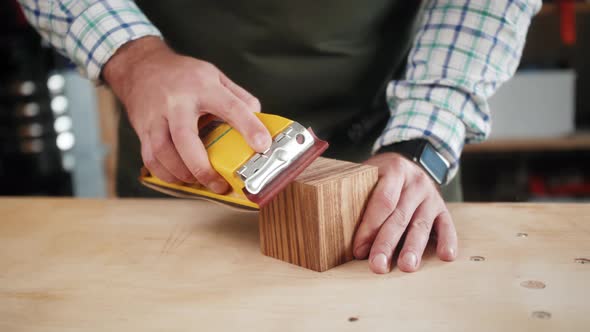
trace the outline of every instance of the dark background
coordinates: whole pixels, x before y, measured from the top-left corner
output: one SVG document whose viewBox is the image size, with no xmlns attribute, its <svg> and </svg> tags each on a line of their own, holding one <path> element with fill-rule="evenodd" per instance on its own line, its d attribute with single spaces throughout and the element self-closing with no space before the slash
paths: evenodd
<svg viewBox="0 0 590 332">
<path fill-rule="evenodd" d="M 49 89 L 47 83 L 53 77 L 69 77 L 76 74 L 71 64 L 42 42 L 38 34 L 27 25 L 14 0 L 0 1 L 0 195 L 35 195 L 104 197 L 113 195 L 113 156 L 116 148 L 115 129 L 116 117 L 111 97 L 104 88 L 96 90 L 90 83 L 81 87 L 90 97 L 77 104 L 71 102 L 66 110 L 56 109 L 52 102 L 57 97 L 72 100 L 80 93 L 63 87 Z M 575 130 L 564 136 L 553 136 L 522 139 L 498 138 L 484 144 L 468 147 L 462 156 L 462 178 L 466 201 L 586 201 L 590 199 L 590 39 L 590 1 L 569 2 L 573 5 L 573 15 L 568 15 L 558 4 L 548 1 L 531 26 L 519 71 L 535 72 L 573 70 L 576 76 L 574 96 L 575 112 Z M 81 144 L 94 139 L 89 128 L 103 132 L 95 145 Z M 83 121 L 75 115 L 82 110 L 91 109 L 95 114 Z M 73 119 L 72 128 L 55 125 L 65 118 Z M 571 28 L 575 33 L 575 41 L 567 31 Z"/>
</svg>

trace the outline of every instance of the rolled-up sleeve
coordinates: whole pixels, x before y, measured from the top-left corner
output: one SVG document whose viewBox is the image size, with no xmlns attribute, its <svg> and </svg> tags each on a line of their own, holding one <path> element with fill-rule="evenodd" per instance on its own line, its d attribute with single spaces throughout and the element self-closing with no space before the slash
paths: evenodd
<svg viewBox="0 0 590 332">
<path fill-rule="evenodd" d="M 98 80 L 102 68 L 119 47 L 128 42 L 146 36 L 161 36 L 159 31 L 140 10 L 132 0 L 102 0 L 98 1 L 84 0 L 46 1 L 38 0 L 19 0 L 27 19 L 51 45 L 75 63 L 83 74 L 92 80 Z"/>
<path fill-rule="evenodd" d="M 375 144 L 374 150 L 397 142 L 420 138 L 426 138 L 451 164 L 448 181 L 456 174 L 461 152 L 465 143 L 479 142 L 487 138 L 491 127 L 490 112 L 487 100 L 502 84 L 512 77 L 518 66 L 532 17 L 539 11 L 542 4 L 540 0 L 432 0 L 426 6 L 424 19 L 414 41 L 404 79 L 390 82 L 387 89 L 387 101 L 392 115 L 382 135 Z"/>
</svg>

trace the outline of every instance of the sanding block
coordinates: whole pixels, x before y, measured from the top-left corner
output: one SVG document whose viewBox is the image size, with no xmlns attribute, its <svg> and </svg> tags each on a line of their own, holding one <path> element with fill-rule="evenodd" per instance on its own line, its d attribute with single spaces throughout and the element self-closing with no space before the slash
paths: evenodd
<svg viewBox="0 0 590 332">
<path fill-rule="evenodd" d="M 223 195 L 214 193 L 201 184 L 181 184 L 165 182 L 151 174 L 145 167 L 141 170 L 140 181 L 146 186 L 164 193 L 178 197 L 207 199 L 244 209 L 256 210 L 263 206 L 291 182 L 309 165 L 327 149 L 328 143 L 318 138 L 313 132 L 311 128 L 307 128 L 292 120 L 272 114 L 256 113 L 256 115 L 266 127 L 273 138 L 271 147 L 263 153 L 258 153 L 250 148 L 240 133 L 228 124 L 212 116 L 203 117 L 199 122 L 199 135 L 205 146 L 212 166 L 231 186 L 231 191 Z"/>
</svg>

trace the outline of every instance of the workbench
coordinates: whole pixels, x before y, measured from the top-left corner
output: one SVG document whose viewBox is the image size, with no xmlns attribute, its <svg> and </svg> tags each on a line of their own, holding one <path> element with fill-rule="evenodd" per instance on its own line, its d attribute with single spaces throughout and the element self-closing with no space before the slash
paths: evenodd
<svg viewBox="0 0 590 332">
<path fill-rule="evenodd" d="M 456 204 L 449 205 L 459 233 L 460 247 L 457 261 L 450 263 L 439 261 L 430 245 L 420 271 L 411 275 L 394 268 L 390 274 L 376 275 L 369 271 L 367 261 L 353 261 L 322 273 L 312 271 L 264 256 L 260 253 L 257 214 L 234 211 L 208 202 L 181 200 L 103 200 L 2 198 L 0 202 L 0 331 L 363 331 L 590 331 L 590 205 L 558 204 Z"/>
</svg>

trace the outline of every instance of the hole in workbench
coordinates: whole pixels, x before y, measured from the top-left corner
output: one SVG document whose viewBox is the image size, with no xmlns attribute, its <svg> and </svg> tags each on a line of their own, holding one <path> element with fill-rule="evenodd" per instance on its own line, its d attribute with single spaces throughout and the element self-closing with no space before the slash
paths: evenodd
<svg viewBox="0 0 590 332">
<path fill-rule="evenodd" d="M 531 315 L 534 318 L 538 319 L 542 319 L 546 320 L 551 318 L 551 313 L 544 311 L 533 311 Z"/>
<path fill-rule="evenodd" d="M 481 256 L 471 256 L 470 259 L 472 261 L 484 261 L 485 259 L 485 257 Z"/>
<path fill-rule="evenodd" d="M 590 259 L 584 258 L 575 258 L 574 261 L 579 264 L 588 264 L 590 263 Z"/>
<path fill-rule="evenodd" d="M 516 234 L 517 237 L 524 238 L 528 237 L 528 234 L 526 233 L 520 232 Z"/>
<path fill-rule="evenodd" d="M 520 285 L 525 288 L 532 289 L 543 289 L 547 286 L 542 281 L 532 280 L 528 280 L 521 282 L 521 284 Z"/>
<path fill-rule="evenodd" d="M 357 317 L 349 317 L 348 321 L 351 322 L 359 321 L 358 320 L 359 318 Z"/>
</svg>

